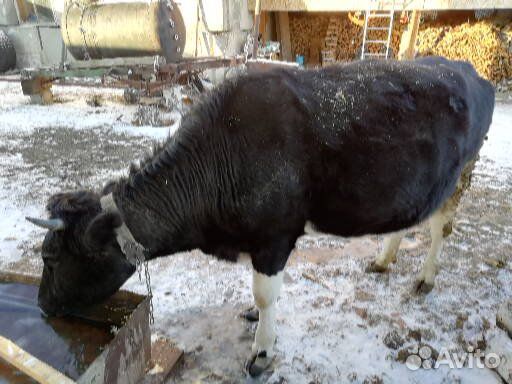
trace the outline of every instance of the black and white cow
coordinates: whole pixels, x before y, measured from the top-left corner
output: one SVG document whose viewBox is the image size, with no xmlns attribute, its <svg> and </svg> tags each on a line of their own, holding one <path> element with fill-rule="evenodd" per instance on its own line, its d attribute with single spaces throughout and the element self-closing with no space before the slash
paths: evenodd
<svg viewBox="0 0 512 384">
<path fill-rule="evenodd" d="M 128 177 L 118 180 L 102 193 L 84 191 L 58 194 L 51 197 L 47 206 L 51 220 L 30 219 L 50 229 L 43 243 L 44 270 L 39 293 L 39 305 L 49 315 L 63 315 L 104 299 L 115 292 L 134 271 L 130 250 L 144 249 L 144 257 L 150 259 L 196 248 L 226 260 L 236 261 L 240 253 L 249 253 L 254 268 L 253 289 L 259 320 L 248 368 L 250 374 L 257 375 L 270 364 L 274 340 L 275 304 L 282 285 L 284 267 L 298 237 L 303 234 L 306 220 L 322 231 L 347 236 L 395 232 L 426 219 L 452 195 L 464 165 L 476 155 L 490 126 L 494 104 L 494 90 L 488 82 L 480 78 L 470 64 L 437 58 L 426 58 L 409 62 L 367 61 L 315 70 L 282 69 L 265 73 L 245 75 L 226 82 L 211 93 L 185 116 L 178 131 L 137 167 L 133 166 Z"/>
</svg>

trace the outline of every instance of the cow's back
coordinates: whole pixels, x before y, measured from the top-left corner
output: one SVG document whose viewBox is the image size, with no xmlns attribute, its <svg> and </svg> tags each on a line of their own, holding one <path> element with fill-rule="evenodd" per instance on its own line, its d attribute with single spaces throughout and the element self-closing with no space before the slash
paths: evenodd
<svg viewBox="0 0 512 384">
<path fill-rule="evenodd" d="M 312 72 L 296 73 L 296 80 L 291 82 L 310 117 L 310 126 L 315 140 L 309 144 L 311 203 L 310 217 L 322 230 L 347 235 L 389 232 L 413 225 L 424 219 L 452 194 L 464 164 L 476 155 L 489 128 L 494 104 L 494 92 L 491 85 L 479 77 L 469 63 L 453 62 L 440 58 L 427 58 L 411 62 L 361 62 Z"/>
</svg>

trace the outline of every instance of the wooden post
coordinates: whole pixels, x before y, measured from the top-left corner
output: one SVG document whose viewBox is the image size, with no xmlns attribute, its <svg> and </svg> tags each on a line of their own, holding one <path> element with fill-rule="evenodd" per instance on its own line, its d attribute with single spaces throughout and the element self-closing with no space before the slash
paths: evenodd
<svg viewBox="0 0 512 384">
<path fill-rule="evenodd" d="M 36 4 L 35 4 L 34 0 L 32 0 L 32 5 L 37 22 L 40 22 L 39 16 Z"/>
<path fill-rule="evenodd" d="M 6 362 L 14 366 L 19 370 L 38 382 L 42 384 L 74 384 L 74 381 L 66 376 L 22 349 L 10 340 L 1 336 L 0 337 L 0 358 L 4 359 Z"/>
<path fill-rule="evenodd" d="M 29 13 L 26 5 L 24 1 L 22 0 L 16 0 L 14 1 L 16 9 L 18 13 L 19 22 L 20 24 L 26 21 L 28 18 Z"/>
<path fill-rule="evenodd" d="M 415 53 L 415 48 L 419 27 L 421 16 L 421 11 L 417 10 L 413 10 L 412 15 L 408 23 L 407 30 L 403 33 L 400 45 L 399 52 L 398 56 L 399 60 L 409 60 L 414 59 Z"/>
<path fill-rule="evenodd" d="M 253 30 L 253 48 L 252 57 L 253 59 L 257 59 L 258 42 L 259 30 L 260 23 L 261 5 L 261 0 L 256 0 L 255 9 L 254 25 Z"/>
<path fill-rule="evenodd" d="M 283 61 L 293 61 L 292 55 L 289 22 L 289 17 L 288 12 L 277 12 L 276 17 L 277 15 L 277 37 L 280 42 L 281 46 L 281 53 Z"/>
<path fill-rule="evenodd" d="M 268 12 L 261 11 L 263 12 L 260 12 L 259 34 L 260 37 L 261 35 L 261 41 L 263 44 L 267 41 L 266 38 L 265 34 L 269 15 Z"/>
</svg>

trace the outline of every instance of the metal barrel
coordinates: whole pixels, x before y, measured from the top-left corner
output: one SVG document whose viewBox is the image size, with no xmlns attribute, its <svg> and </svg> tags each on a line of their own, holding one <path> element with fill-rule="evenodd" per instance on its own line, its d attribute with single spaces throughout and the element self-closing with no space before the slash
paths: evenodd
<svg viewBox="0 0 512 384">
<path fill-rule="evenodd" d="M 80 60 L 125 57 L 134 57 L 160 55 L 165 57 L 168 62 L 176 61 L 182 57 L 185 44 L 185 25 L 179 9 L 173 1 L 142 3 L 122 3 L 100 4 L 92 2 L 78 1 L 71 0 L 66 3 L 61 23 L 61 30 L 64 42 L 69 51 L 75 59 Z"/>
</svg>

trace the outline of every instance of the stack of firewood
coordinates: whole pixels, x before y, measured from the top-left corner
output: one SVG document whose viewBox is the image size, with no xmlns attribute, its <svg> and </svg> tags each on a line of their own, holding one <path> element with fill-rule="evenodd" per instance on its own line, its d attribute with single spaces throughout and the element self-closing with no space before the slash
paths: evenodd
<svg viewBox="0 0 512 384">
<path fill-rule="evenodd" d="M 291 47 L 293 56 L 300 55 L 304 56 L 306 60 L 306 63 L 315 65 L 320 64 L 321 58 L 320 59 L 323 41 L 326 34 L 329 22 L 329 15 L 323 14 L 295 13 L 289 13 L 290 25 Z"/>
<path fill-rule="evenodd" d="M 294 55 L 304 55 L 308 64 L 319 64 L 321 60 L 316 56 L 325 56 L 327 62 L 332 62 L 333 52 L 336 61 L 350 61 L 360 57 L 363 37 L 363 31 L 364 17 L 361 24 L 356 23 L 350 20 L 347 14 L 325 14 L 313 15 L 305 13 L 290 13 L 290 27 L 292 51 Z M 398 52 L 401 34 L 406 27 L 400 24 L 397 16 L 393 28 L 390 57 L 396 57 Z M 387 31 L 373 31 L 369 37 L 373 40 L 387 40 Z M 388 19 L 371 19 L 372 26 L 387 26 Z M 376 53 L 382 50 L 383 45 L 371 44 L 367 48 L 368 52 Z M 336 41 L 336 49 L 332 46 Z"/>
<path fill-rule="evenodd" d="M 322 61 L 323 66 L 335 64 L 337 60 L 336 50 L 337 51 L 338 40 L 340 36 L 340 27 L 341 25 L 339 17 L 333 16 L 329 20 L 328 28 L 327 29 L 326 34 L 323 40 Z"/>
<path fill-rule="evenodd" d="M 363 27 L 351 21 L 346 14 L 339 16 L 340 20 L 339 27 L 339 37 L 337 43 L 337 47 L 336 51 L 337 61 L 341 61 L 344 62 L 353 60 L 359 58 L 361 54 L 362 41 L 363 37 Z"/>
<path fill-rule="evenodd" d="M 512 23 L 502 27 L 491 19 L 461 23 L 448 23 L 442 24 L 438 21 L 429 20 L 422 23 L 418 37 L 418 55 L 440 55 L 452 59 L 466 60 L 472 63 L 480 75 L 496 84 L 506 79 L 512 79 Z M 290 27 L 292 51 L 294 55 L 304 55 L 308 65 L 313 66 L 330 63 L 334 61 L 341 62 L 354 60 L 360 58 L 363 35 L 364 14 L 360 14 L 358 19 L 353 15 L 349 18 L 348 14 L 324 14 L 290 13 Z M 397 13 L 393 27 L 390 57 L 397 57 L 399 49 L 401 37 L 407 25 L 401 24 Z M 387 31 L 373 31 L 369 37 L 373 40 L 387 40 Z M 386 27 L 389 23 L 387 19 L 371 18 L 372 26 Z M 369 44 L 367 51 L 374 53 L 381 52 L 384 46 L 380 44 Z"/>
<path fill-rule="evenodd" d="M 466 60 L 472 63 L 480 75 L 496 84 L 503 80 L 512 78 L 512 36 L 510 24 L 502 29 L 490 20 L 468 22 L 451 26 L 441 25 L 437 23 L 426 23 L 420 29 L 418 40 L 418 55 L 440 55 L 451 59 Z"/>
</svg>

